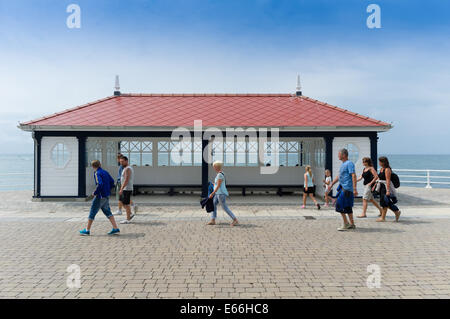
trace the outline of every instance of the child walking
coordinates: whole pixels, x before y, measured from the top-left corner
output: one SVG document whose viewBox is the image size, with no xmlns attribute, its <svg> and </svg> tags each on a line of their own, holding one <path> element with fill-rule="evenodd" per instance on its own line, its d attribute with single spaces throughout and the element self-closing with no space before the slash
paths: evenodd
<svg viewBox="0 0 450 319">
<path fill-rule="evenodd" d="M 329 169 L 326 169 L 325 172 L 325 179 L 323 180 L 324 192 L 325 207 L 329 207 L 330 197 L 329 193 L 330 194 L 332 189 L 331 186 L 332 181 L 331 172 Z"/>
<path fill-rule="evenodd" d="M 213 164 L 213 167 L 217 173 L 214 184 L 214 190 L 209 197 L 213 198 L 214 208 L 212 213 L 210 222 L 207 223 L 207 225 L 215 225 L 215 220 L 217 216 L 217 207 L 219 202 L 226 213 L 231 217 L 233 221 L 232 220 L 231 226 L 235 226 L 239 223 L 237 219 L 233 213 L 228 207 L 226 203 L 226 198 L 229 194 L 226 188 L 225 176 L 222 170 L 223 168 L 223 163 L 219 161 L 215 161 Z"/>
<path fill-rule="evenodd" d="M 302 208 L 303 210 L 306 206 L 306 200 L 308 195 L 313 201 L 316 207 L 320 210 L 320 206 L 316 200 L 314 194 L 315 190 L 314 181 L 314 177 L 312 173 L 311 166 L 308 165 L 305 167 L 304 182 L 303 203 Z"/>
</svg>

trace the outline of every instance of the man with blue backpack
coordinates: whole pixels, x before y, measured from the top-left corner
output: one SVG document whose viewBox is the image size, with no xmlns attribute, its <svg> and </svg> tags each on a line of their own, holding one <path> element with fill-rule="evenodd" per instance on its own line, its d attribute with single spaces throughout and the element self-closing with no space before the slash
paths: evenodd
<svg viewBox="0 0 450 319">
<path fill-rule="evenodd" d="M 109 197 L 111 193 L 111 190 L 114 186 L 114 180 L 109 173 L 101 168 L 101 164 L 99 160 L 94 160 L 91 164 L 94 171 L 94 177 L 96 188 L 93 193 L 94 198 L 91 205 L 87 227 L 80 231 L 80 235 L 85 236 L 90 235 L 90 230 L 93 222 L 97 213 L 101 209 L 104 214 L 110 221 L 113 227 L 111 231 L 107 234 L 110 235 L 120 234 L 120 230 L 117 226 L 115 219 L 111 211 L 109 204 Z"/>
</svg>

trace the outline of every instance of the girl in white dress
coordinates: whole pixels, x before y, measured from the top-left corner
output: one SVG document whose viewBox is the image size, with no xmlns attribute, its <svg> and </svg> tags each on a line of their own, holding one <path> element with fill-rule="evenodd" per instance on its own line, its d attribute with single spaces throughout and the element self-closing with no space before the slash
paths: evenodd
<svg viewBox="0 0 450 319">
<path fill-rule="evenodd" d="M 331 186 L 332 181 L 331 172 L 329 169 L 326 169 L 325 172 L 325 178 L 323 181 L 324 193 L 325 207 L 327 207 L 329 206 L 329 202 L 331 197 L 329 195 L 332 189 Z"/>
</svg>

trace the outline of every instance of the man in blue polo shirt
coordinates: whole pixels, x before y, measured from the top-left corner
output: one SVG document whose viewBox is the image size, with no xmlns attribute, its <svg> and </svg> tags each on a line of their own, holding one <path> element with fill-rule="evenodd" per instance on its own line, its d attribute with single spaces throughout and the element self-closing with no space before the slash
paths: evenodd
<svg viewBox="0 0 450 319">
<path fill-rule="evenodd" d="M 94 160 L 91 164 L 94 171 L 94 177 L 96 188 L 93 193 L 94 198 L 92 202 L 87 227 L 80 231 L 80 235 L 85 236 L 90 235 L 90 229 L 97 213 L 101 209 L 104 214 L 110 221 L 113 227 L 111 231 L 107 234 L 110 235 L 119 234 L 120 232 L 110 208 L 109 203 L 109 198 L 111 190 L 114 186 L 114 180 L 107 171 L 102 169 L 100 161 Z"/>
<path fill-rule="evenodd" d="M 332 181 L 331 187 L 339 181 L 339 185 L 337 189 L 336 211 L 340 213 L 343 219 L 344 225 L 337 230 L 340 231 L 344 231 L 356 228 L 353 218 L 353 213 L 354 197 L 358 195 L 357 190 L 357 180 L 354 163 L 348 160 L 348 150 L 344 148 L 338 152 L 338 157 L 342 162 L 339 175 Z"/>
</svg>

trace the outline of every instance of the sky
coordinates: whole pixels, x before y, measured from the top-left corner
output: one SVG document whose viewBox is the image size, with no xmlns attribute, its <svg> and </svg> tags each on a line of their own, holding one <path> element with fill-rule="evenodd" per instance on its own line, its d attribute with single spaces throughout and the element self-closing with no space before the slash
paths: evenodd
<svg viewBox="0 0 450 319">
<path fill-rule="evenodd" d="M 18 123 L 46 115 L 112 95 L 115 75 L 120 75 L 121 91 L 129 93 L 294 93 L 297 73 L 301 75 L 304 95 L 391 123 L 394 129 L 380 134 L 379 152 L 391 154 L 450 154 L 450 18 L 450 0 L 419 0 L 340 0 L 183 0 L 69 0 L 0 0 L 0 145 L 3 153 L 33 153 L 31 134 L 17 129 Z M 81 7 L 81 28 L 68 28 L 66 21 L 69 15 L 66 10 L 71 3 Z M 366 8 L 373 3 L 380 7 L 381 28 L 368 28 L 366 21 L 369 15 Z"/>
</svg>

